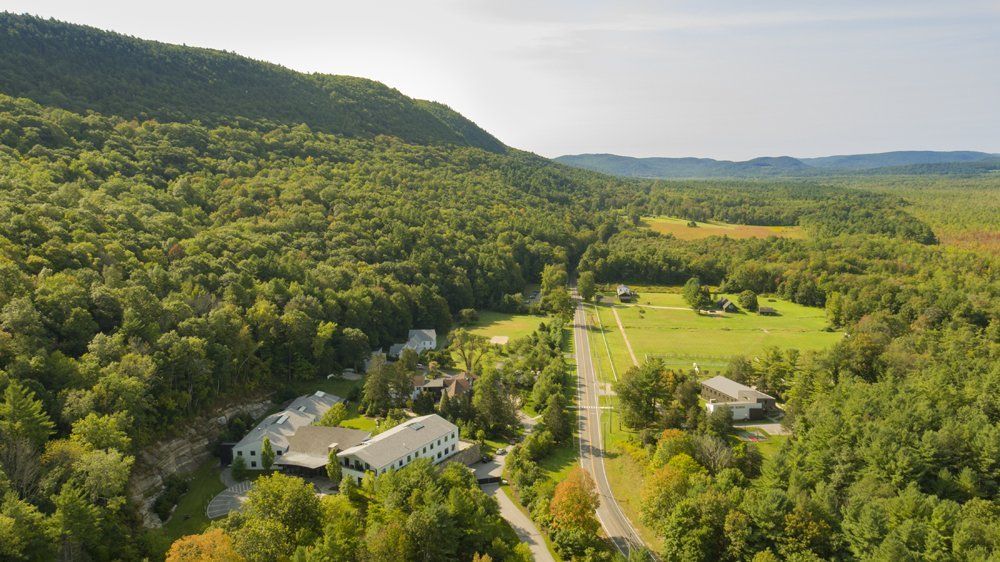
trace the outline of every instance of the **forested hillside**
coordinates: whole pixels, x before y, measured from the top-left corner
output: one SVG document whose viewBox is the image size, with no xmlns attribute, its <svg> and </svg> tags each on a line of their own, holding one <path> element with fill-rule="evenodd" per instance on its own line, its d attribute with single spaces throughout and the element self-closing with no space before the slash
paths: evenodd
<svg viewBox="0 0 1000 562">
<path fill-rule="evenodd" d="M 677 158 L 653 157 L 639 158 L 607 154 L 584 154 L 559 156 L 554 160 L 568 165 L 623 177 L 650 178 L 727 178 L 788 177 L 820 177 L 837 175 L 938 174 L 985 174 L 1000 168 L 1000 155 L 971 151 L 938 152 L 934 151 L 900 151 L 876 154 L 863 154 L 808 158 L 795 158 L 787 156 L 754 158 L 746 161 L 734 161 L 687 157 Z"/>
<path fill-rule="evenodd" d="M 574 172 L 522 152 L 500 155 L 474 148 L 411 145 L 387 136 L 364 141 L 314 132 L 305 127 L 280 127 L 267 131 L 177 123 L 140 122 L 93 114 L 85 116 L 4 96 L 0 98 L 0 270 L 4 281 L 0 293 L 0 385 L 6 389 L 0 420 L 30 412 L 33 419 L 5 427 L 2 489 L 14 492 L 5 511 L 20 510 L 13 523 L 26 557 L 46 559 L 53 547 L 105 559 L 138 557 L 140 544 L 109 537 L 136 535 L 123 492 L 134 451 L 177 421 L 202 411 L 220 397 L 314 378 L 358 362 L 373 349 L 399 340 L 414 326 L 448 329 L 458 309 L 504 307 L 505 298 L 539 277 L 543 264 L 572 261 L 594 236 L 596 214 L 623 186 L 600 176 Z M 49 542 L 46 525 L 62 525 L 69 509 L 88 509 L 89 528 L 62 527 Z"/>
<path fill-rule="evenodd" d="M 748 446 L 738 460 L 709 430 L 703 408 L 679 409 L 662 381 L 698 391 L 692 374 L 673 376 L 651 368 L 652 415 L 635 420 L 638 442 L 666 470 L 691 469 L 692 479 L 661 471 L 664 492 L 650 508 L 667 560 L 993 560 L 1000 551 L 1000 402 L 1000 272 L 994 257 L 938 245 L 934 232 L 892 191 L 805 182 L 680 182 L 623 180 L 567 167 L 503 145 L 441 104 L 413 100 L 366 79 L 303 75 L 229 54 L 152 43 L 51 21 L 2 14 L 0 21 L 0 474 L 0 560 L 136 560 L 155 555 L 124 492 L 136 454 L 147 444 L 213 405 L 321 379 L 422 326 L 447 331 L 461 312 L 518 308 L 526 284 L 541 282 L 542 304 L 557 314 L 573 308 L 564 284 L 573 269 L 601 282 L 683 283 L 696 276 L 723 291 L 777 295 L 800 304 L 825 307 L 829 325 L 848 336 L 828 353 L 786 356 L 777 369 L 752 366 L 732 376 L 768 389 L 786 406 L 795 437 L 766 463 Z M 360 499 L 340 496 L 320 501 L 300 482 L 273 477 L 262 487 L 308 508 L 301 512 L 272 509 L 261 492 L 248 511 L 221 524 L 266 560 L 299 546 L 298 560 L 448 560 L 482 554 L 515 557 L 517 540 L 466 472 L 419 466 L 368 482 Z M 508 348 L 502 368 L 484 367 L 476 408 L 450 415 L 469 427 L 516 427 L 515 397 L 546 411 L 540 432 L 524 448 L 573 443 L 561 321 Z M 641 230 L 638 218 L 655 214 L 748 224 L 803 225 L 808 239 L 706 239 L 686 241 Z M 584 559 L 609 559 L 594 537 L 563 530 L 555 534 Z M 717 456 L 670 462 L 678 432 L 696 440 Z M 517 485 L 543 481 L 526 452 Z M 491 403 L 503 406 L 503 419 L 477 418 Z M 979 229 L 995 228 L 995 218 L 983 212 Z M 546 502 L 542 522 L 559 526 Z M 921 217 L 941 218 L 920 206 Z"/>
<path fill-rule="evenodd" d="M 314 130 L 342 135 L 368 137 L 386 133 L 411 142 L 460 144 L 495 151 L 505 150 L 503 144 L 467 119 L 443 105 L 414 100 L 378 82 L 356 77 L 298 73 L 276 65 L 257 61 L 231 53 L 147 41 L 82 26 L 0 12 L 0 93 L 26 97 L 45 104 L 81 112 L 89 110 L 131 118 L 183 121 L 199 120 L 208 125 L 237 124 L 265 129 L 282 124 L 305 124 Z"/>
</svg>

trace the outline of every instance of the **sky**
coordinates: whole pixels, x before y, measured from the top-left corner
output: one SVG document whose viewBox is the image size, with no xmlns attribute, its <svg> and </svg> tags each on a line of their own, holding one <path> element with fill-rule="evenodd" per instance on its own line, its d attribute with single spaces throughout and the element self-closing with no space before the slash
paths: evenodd
<svg viewBox="0 0 1000 562">
<path fill-rule="evenodd" d="M 637 156 L 691 156 L 736 159 L 779 155 L 808 156 L 900 150 L 980 150 L 1000 153 L 1000 0 L 703 0 L 681 1 L 497 0 L 227 1 L 205 0 L 0 0 L 0 10 L 40 15 L 160 41 L 227 50 L 301 71 L 361 76 L 381 81 L 411 96 L 447 103 L 509 145 L 548 156 L 600 152 Z"/>
</svg>

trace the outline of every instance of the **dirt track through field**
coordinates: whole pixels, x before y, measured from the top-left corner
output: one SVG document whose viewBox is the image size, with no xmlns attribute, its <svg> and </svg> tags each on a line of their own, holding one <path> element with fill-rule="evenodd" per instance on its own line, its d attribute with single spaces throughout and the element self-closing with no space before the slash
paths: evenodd
<svg viewBox="0 0 1000 562">
<path fill-rule="evenodd" d="M 636 356 L 633 351 L 631 344 L 628 338 L 623 325 L 616 308 L 613 305 L 611 308 L 617 324 L 626 346 L 628 352 L 634 365 L 639 367 L 639 363 Z"/>
</svg>

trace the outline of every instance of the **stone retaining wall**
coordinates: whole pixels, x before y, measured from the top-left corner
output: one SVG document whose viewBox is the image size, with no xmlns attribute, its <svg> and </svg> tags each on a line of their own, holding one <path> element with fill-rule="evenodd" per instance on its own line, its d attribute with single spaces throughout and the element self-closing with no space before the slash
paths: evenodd
<svg viewBox="0 0 1000 562">
<path fill-rule="evenodd" d="M 261 417 L 273 406 L 270 400 L 233 405 L 209 416 L 196 418 L 180 427 L 175 437 L 150 445 L 137 454 L 136 462 L 131 475 L 128 488 L 130 500 L 136 505 L 145 526 L 152 528 L 160 527 L 162 523 L 159 518 L 152 510 L 153 503 L 162 490 L 164 481 L 167 477 L 177 474 L 182 475 L 191 473 L 213 456 L 212 447 L 223 433 L 229 420 L 238 414 L 249 413 L 255 420 Z"/>
</svg>

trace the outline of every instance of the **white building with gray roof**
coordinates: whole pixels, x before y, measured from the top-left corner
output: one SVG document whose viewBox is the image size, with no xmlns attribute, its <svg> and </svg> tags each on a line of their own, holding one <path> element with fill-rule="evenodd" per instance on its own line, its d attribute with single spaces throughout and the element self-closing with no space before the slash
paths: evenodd
<svg viewBox="0 0 1000 562">
<path fill-rule="evenodd" d="M 323 414 L 335 404 L 344 400 L 340 397 L 320 391 L 296 398 L 286 409 L 268 416 L 262 421 L 243 438 L 232 447 L 233 458 L 242 457 L 250 470 L 260 470 L 264 468 L 261 459 L 262 444 L 265 437 L 269 440 L 277 459 L 289 451 L 290 439 L 301 428 L 310 425 L 321 418 Z"/>
<path fill-rule="evenodd" d="M 408 420 L 355 446 L 345 449 L 337 454 L 343 473 L 357 479 L 359 484 L 365 472 L 371 472 L 377 475 L 383 474 L 387 471 L 399 469 L 419 458 L 427 458 L 436 464 L 442 462 L 455 454 L 459 447 L 459 428 L 436 413 Z"/>
<path fill-rule="evenodd" d="M 399 357 L 405 349 L 411 349 L 419 354 L 425 351 L 431 351 L 437 348 L 437 339 L 436 330 L 432 329 L 417 329 L 413 330 L 409 330 L 407 342 L 395 344 L 389 347 L 389 356 L 394 358 Z"/>
<path fill-rule="evenodd" d="M 723 376 L 716 376 L 701 382 L 701 395 L 706 401 L 706 407 L 710 414 L 719 406 L 728 408 L 732 414 L 733 420 L 759 419 L 764 417 L 766 412 L 776 408 L 776 399 L 755 389 Z"/>
</svg>

